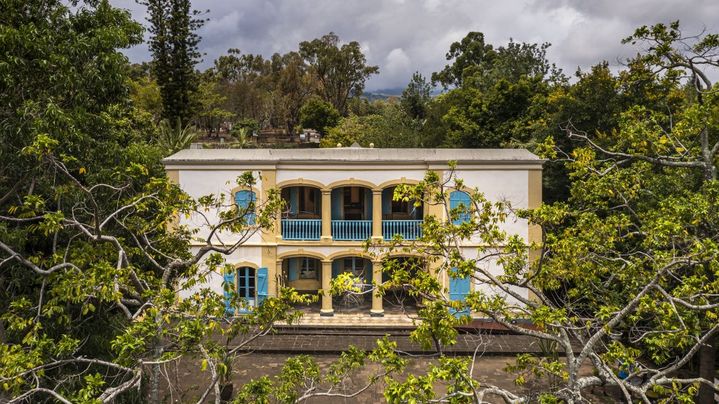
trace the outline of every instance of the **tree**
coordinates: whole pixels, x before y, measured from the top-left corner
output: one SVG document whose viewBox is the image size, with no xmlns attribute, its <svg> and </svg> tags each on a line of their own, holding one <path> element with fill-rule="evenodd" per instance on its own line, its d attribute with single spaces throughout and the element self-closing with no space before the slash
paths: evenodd
<svg viewBox="0 0 719 404">
<path fill-rule="evenodd" d="M 420 123 L 408 117 L 397 101 L 377 101 L 374 106 L 378 109 L 377 113 L 361 116 L 353 115 L 341 118 L 336 126 L 329 129 L 321 141 L 321 147 L 335 147 L 338 143 L 348 147 L 355 142 L 364 147 L 372 146 L 385 148 L 394 147 L 399 148 L 418 147 L 422 146 L 420 134 Z"/>
<path fill-rule="evenodd" d="M 332 32 L 318 39 L 301 42 L 299 46 L 301 55 L 309 65 L 319 84 L 318 94 L 326 101 L 332 104 L 341 114 L 345 115 L 347 111 L 347 98 L 360 96 L 364 89 L 365 81 L 373 74 L 377 74 L 380 69 L 376 66 L 367 66 L 365 57 L 361 50 L 358 42 L 354 41 L 340 46 L 338 36 Z"/>
<path fill-rule="evenodd" d="M 161 119 L 162 113 L 162 100 L 159 86 L 155 80 L 148 76 L 141 76 L 136 79 L 131 79 L 130 85 L 131 91 L 130 96 L 133 104 L 139 112 L 148 115 L 148 119 L 153 122 L 157 122 Z"/>
<path fill-rule="evenodd" d="M 198 85 L 198 80 L 195 68 L 201 57 L 197 47 L 200 39 L 196 32 L 205 21 L 198 18 L 199 12 L 190 10 L 190 0 L 144 0 L 139 3 L 146 6 L 148 10 L 149 31 L 151 35 L 149 43 L 149 47 L 153 56 L 152 67 L 152 72 L 160 88 L 163 102 L 163 117 L 171 122 L 180 119 L 184 127 L 192 119 L 197 108 L 195 98 Z"/>
<path fill-rule="evenodd" d="M 188 148 L 194 140 L 199 136 L 196 128 L 190 124 L 183 126 L 178 118 L 174 125 L 169 123 L 167 120 L 162 120 L 158 126 L 158 134 L 157 141 L 160 146 L 166 151 L 165 155 L 170 155 L 180 150 Z"/>
<path fill-rule="evenodd" d="M 233 113 L 225 109 L 227 97 L 222 94 L 219 86 L 219 82 L 214 78 L 212 74 L 205 74 L 201 79 L 197 94 L 197 100 L 199 107 L 195 120 L 200 124 L 198 125 L 210 135 L 213 133 L 218 134 L 222 123 L 234 117 Z"/>
<path fill-rule="evenodd" d="M 550 44 L 531 44 L 510 42 L 507 46 L 494 47 L 485 43 L 483 34 L 471 31 L 462 41 L 453 43 L 446 59 L 454 61 L 439 72 L 433 73 L 431 82 L 442 84 L 449 91 L 434 100 L 431 115 L 427 122 L 429 132 L 434 132 L 435 142 L 440 141 L 444 146 L 473 148 L 482 147 L 492 148 L 531 143 L 534 123 L 533 115 L 541 111 L 552 87 L 563 85 L 566 81 L 560 71 L 546 59 L 546 50 Z M 443 115 L 437 116 L 437 111 Z"/>
<path fill-rule="evenodd" d="M 549 63 L 546 58 L 546 49 L 551 45 L 547 43 L 537 44 L 517 43 L 510 39 L 509 44 L 505 47 L 499 47 L 495 50 L 493 45 L 485 43 L 484 34 L 480 32 L 470 32 L 461 41 L 452 43 L 449 51 L 446 55 L 446 59 L 453 62 L 441 71 L 432 74 L 432 84 L 440 83 L 445 89 L 463 86 L 471 76 L 474 85 L 481 87 L 491 86 L 493 82 L 500 78 L 504 78 L 512 81 L 524 76 L 533 77 L 543 77 L 548 76 L 558 79 L 561 73 L 554 65 Z"/>
<path fill-rule="evenodd" d="M 323 134 L 327 133 L 327 129 L 334 127 L 338 122 L 340 118 L 340 114 L 333 105 L 319 98 L 315 97 L 309 99 L 299 110 L 300 123 L 303 128 L 309 128 L 314 129 Z"/>
<path fill-rule="evenodd" d="M 0 199 L 0 384 L 3 398 L 13 402 L 108 402 L 143 400 L 159 401 L 159 368 L 190 351 L 193 358 L 206 352 L 213 367 L 220 356 L 233 355 L 216 344 L 218 333 L 240 344 L 269 330 L 276 319 L 292 320 L 292 291 L 241 321 L 224 320 L 225 306 L 223 297 L 204 289 L 177 305 L 177 288 L 199 283 L 207 273 L 205 269 L 223 269 L 223 256 L 234 247 L 208 245 L 195 255 L 188 253 L 193 234 L 175 223 L 175 215 L 218 212 L 224 220 L 213 228 L 248 235 L 269 224 L 272 213 L 279 210 L 279 196 L 272 194 L 256 207 L 257 225 L 248 225 L 245 212 L 225 198 L 209 196 L 198 201 L 191 200 L 169 181 L 160 162 L 164 150 L 146 141 L 145 128 L 134 126 L 128 88 L 130 67 L 125 56 L 118 50 L 140 42 L 142 29 L 125 11 L 113 7 L 106 1 L 92 1 L 71 8 L 60 1 L 21 1 L 4 3 L 0 41 L 9 45 L 2 47 L 0 70 L 2 104 Z M 250 174 L 240 177 L 237 186 L 250 186 L 254 180 Z M 144 377 L 148 381 L 144 397 L 136 392 Z M 234 296 L 230 307 L 240 307 L 244 302 Z M 213 378 L 207 390 L 214 390 L 218 378 Z"/>
<path fill-rule="evenodd" d="M 286 128 L 288 133 L 292 133 L 301 120 L 301 109 L 313 92 L 315 85 L 314 80 L 301 56 L 296 52 L 290 52 L 278 58 L 280 67 L 273 70 L 279 70 L 277 81 L 277 90 L 282 98 L 285 115 Z"/>
<path fill-rule="evenodd" d="M 412 78 L 400 97 L 400 103 L 403 109 L 408 116 L 414 119 L 425 119 L 427 112 L 427 105 L 431 99 L 430 94 L 431 90 L 431 86 L 419 72 L 415 72 L 412 76 Z"/>
</svg>

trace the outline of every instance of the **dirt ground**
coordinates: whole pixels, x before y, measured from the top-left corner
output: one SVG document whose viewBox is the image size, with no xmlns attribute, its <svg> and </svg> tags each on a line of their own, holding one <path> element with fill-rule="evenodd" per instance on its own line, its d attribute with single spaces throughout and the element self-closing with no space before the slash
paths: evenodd
<svg viewBox="0 0 719 404">
<path fill-rule="evenodd" d="M 210 371 L 200 371 L 199 360 L 196 364 L 186 360 L 178 365 L 166 367 L 163 372 L 175 387 L 167 390 L 165 400 L 169 403 L 181 403 L 196 402 L 210 380 Z M 252 379 L 265 375 L 272 377 L 279 372 L 289 355 L 283 354 L 251 353 L 238 358 L 234 364 L 233 380 L 235 389 Z M 513 362 L 514 357 L 504 356 L 484 356 L 475 361 L 474 376 L 483 384 L 489 384 L 510 389 L 516 392 L 525 394 L 537 391 L 539 386 L 530 384 L 520 387 L 515 385 L 511 376 L 503 370 L 507 364 Z M 304 402 L 311 403 L 384 403 L 384 383 L 380 381 L 362 393 L 352 398 L 312 398 Z M 369 366 L 362 369 L 343 386 L 343 393 L 354 392 L 362 387 L 376 368 Z M 407 370 L 410 374 L 421 375 L 427 372 L 431 358 L 421 357 L 411 357 Z M 590 401 L 597 403 L 613 403 L 618 401 L 600 388 L 591 392 Z M 322 354 L 313 356 L 323 370 L 336 360 L 338 355 Z M 486 396 L 485 400 L 490 403 L 504 402 L 497 397 Z M 589 368 L 584 373 L 590 373 Z"/>
</svg>

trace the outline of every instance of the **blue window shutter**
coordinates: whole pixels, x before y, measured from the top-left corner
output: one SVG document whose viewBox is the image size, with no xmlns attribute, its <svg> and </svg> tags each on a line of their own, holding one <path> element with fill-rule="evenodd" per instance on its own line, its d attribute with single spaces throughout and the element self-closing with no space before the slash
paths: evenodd
<svg viewBox="0 0 719 404">
<path fill-rule="evenodd" d="M 460 206 L 464 206 L 464 210 L 469 210 L 471 206 L 471 201 L 470 196 L 466 193 L 462 191 L 454 191 L 450 193 L 450 210 L 458 209 Z M 460 214 L 457 219 L 453 220 L 453 224 L 458 225 L 470 221 L 470 214 L 468 211 Z"/>
<path fill-rule="evenodd" d="M 342 219 L 343 215 L 342 208 L 343 210 L 343 199 L 344 197 L 343 188 L 332 189 L 331 196 L 331 220 L 338 220 Z"/>
<path fill-rule="evenodd" d="M 251 203 L 254 207 L 256 200 L 256 196 L 254 192 L 246 190 L 241 190 L 243 191 L 238 191 L 235 195 L 235 200 L 238 207 L 243 212 L 248 209 Z M 255 225 L 256 215 L 254 212 L 247 212 L 246 217 L 247 223 L 250 225 Z"/>
<path fill-rule="evenodd" d="M 256 273 L 257 279 L 256 278 L 257 292 L 257 306 L 261 305 L 266 299 L 268 295 L 268 268 L 264 267 L 258 269 Z"/>
<path fill-rule="evenodd" d="M 299 188 L 297 187 L 292 187 L 294 188 L 290 188 L 290 213 L 295 214 L 299 213 Z"/>
<path fill-rule="evenodd" d="M 292 258 L 288 259 L 288 280 L 290 281 L 294 281 L 299 279 L 299 259 L 297 258 Z"/>
<path fill-rule="evenodd" d="M 367 284 L 371 284 L 373 279 L 373 265 L 371 261 L 369 260 L 365 260 L 365 283 Z"/>
<path fill-rule="evenodd" d="M 371 220 L 372 218 L 373 201 L 372 192 L 368 189 L 364 188 L 360 188 L 364 194 L 364 204 L 365 208 L 364 217 L 365 220 Z"/>
<path fill-rule="evenodd" d="M 224 274 L 223 281 L 223 290 L 225 303 L 226 313 L 228 315 L 234 315 L 234 310 L 231 306 L 231 294 L 235 289 L 235 275 L 233 271 L 232 273 L 228 273 Z"/>
<path fill-rule="evenodd" d="M 449 290 L 450 300 L 455 301 L 464 301 L 469 293 L 471 288 L 471 281 L 470 277 L 458 278 L 454 278 L 450 276 L 449 281 Z M 469 310 L 466 309 L 461 311 L 453 311 L 452 313 L 457 317 L 459 317 L 470 314 Z M 453 273 L 456 272 L 456 268 L 452 268 L 451 272 Z"/>
<path fill-rule="evenodd" d="M 392 209 L 392 201 L 394 193 L 394 188 L 387 188 L 382 191 L 382 213 L 385 214 L 390 214 Z"/>
</svg>

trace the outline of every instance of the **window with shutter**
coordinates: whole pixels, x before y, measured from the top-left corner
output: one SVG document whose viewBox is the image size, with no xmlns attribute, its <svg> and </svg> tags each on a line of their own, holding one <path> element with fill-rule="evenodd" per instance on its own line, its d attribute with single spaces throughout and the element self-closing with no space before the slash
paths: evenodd
<svg viewBox="0 0 719 404">
<path fill-rule="evenodd" d="M 247 190 L 243 190 L 239 191 L 235 194 L 235 200 L 241 214 L 244 214 L 246 219 L 247 224 L 254 225 L 256 221 L 255 205 L 256 199 L 255 193 Z"/>
<path fill-rule="evenodd" d="M 468 222 L 470 219 L 471 200 L 470 196 L 466 192 L 460 191 L 453 191 L 450 195 L 450 210 L 462 210 L 454 221 L 453 219 L 453 224 L 457 225 Z"/>
</svg>

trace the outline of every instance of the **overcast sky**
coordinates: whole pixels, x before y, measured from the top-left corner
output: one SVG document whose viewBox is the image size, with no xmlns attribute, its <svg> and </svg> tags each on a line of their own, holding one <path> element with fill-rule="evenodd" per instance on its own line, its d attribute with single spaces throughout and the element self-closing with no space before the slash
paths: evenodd
<svg viewBox="0 0 719 404">
<path fill-rule="evenodd" d="M 415 70 L 427 76 L 445 66 L 445 55 L 451 43 L 461 39 L 470 31 L 484 32 L 487 41 L 496 45 L 506 44 L 511 38 L 519 42 L 551 42 L 548 58 L 570 74 L 580 67 L 585 68 L 605 59 L 612 65 L 635 52 L 619 42 L 638 26 L 680 19 L 684 33 L 697 34 L 704 28 L 713 32 L 719 32 L 719 0 L 379 0 L 194 0 L 194 8 L 201 10 L 209 9 L 208 22 L 199 32 L 202 38 L 199 49 L 205 54 L 201 69 L 211 66 L 214 59 L 231 48 L 239 48 L 244 53 L 258 53 L 265 56 L 297 49 L 299 42 L 319 37 L 331 31 L 337 33 L 343 41 L 355 40 L 360 43 L 369 63 L 379 66 L 381 72 L 367 83 L 367 90 L 404 87 Z M 135 19 L 145 23 L 145 9 L 133 0 L 110 0 L 114 5 L 131 10 Z M 151 56 L 143 44 L 125 52 L 133 62 L 148 60 Z"/>
</svg>

